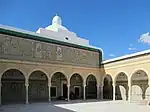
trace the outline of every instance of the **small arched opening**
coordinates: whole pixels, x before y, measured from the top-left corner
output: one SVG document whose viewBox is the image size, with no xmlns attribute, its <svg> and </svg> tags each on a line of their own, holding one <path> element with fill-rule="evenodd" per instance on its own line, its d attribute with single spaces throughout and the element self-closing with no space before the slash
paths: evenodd
<svg viewBox="0 0 150 112">
<path fill-rule="evenodd" d="M 104 77 L 103 84 L 104 84 L 103 87 L 103 99 L 110 100 L 114 99 L 113 98 L 113 88 L 112 84 L 113 80 L 112 82 L 112 77 L 108 74 Z"/>
</svg>

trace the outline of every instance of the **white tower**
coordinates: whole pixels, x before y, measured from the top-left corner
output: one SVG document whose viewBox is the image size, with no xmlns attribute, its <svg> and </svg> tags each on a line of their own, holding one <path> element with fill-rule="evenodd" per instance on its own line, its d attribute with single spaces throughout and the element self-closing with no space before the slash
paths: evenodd
<svg viewBox="0 0 150 112">
<path fill-rule="evenodd" d="M 46 36 L 46 38 L 54 39 L 56 40 L 63 41 L 75 44 L 89 46 L 89 41 L 85 39 L 81 38 L 76 35 L 76 33 L 69 31 L 66 27 L 62 25 L 62 21 L 61 17 L 59 17 L 56 13 L 56 17 L 55 15 L 52 20 L 52 24 L 48 26 L 45 28 L 39 28 L 37 32 L 38 33 L 43 36 Z"/>
</svg>

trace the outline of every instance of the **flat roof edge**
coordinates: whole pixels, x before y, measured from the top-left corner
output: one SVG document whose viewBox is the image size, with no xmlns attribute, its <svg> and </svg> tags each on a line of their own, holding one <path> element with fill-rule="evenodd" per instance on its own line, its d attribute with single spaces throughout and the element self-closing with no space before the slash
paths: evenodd
<svg viewBox="0 0 150 112">
<path fill-rule="evenodd" d="M 57 44 L 71 47 L 78 48 L 82 49 L 96 52 L 101 52 L 102 54 L 102 50 L 101 49 L 97 49 L 92 47 L 84 46 L 71 43 L 61 41 L 52 39 L 49 38 L 41 35 L 34 32 L 21 29 L 18 29 L 16 28 L 3 25 L 0 24 L 0 33 L 6 34 L 14 36 L 22 37 L 23 38 L 35 40 L 45 42 Z"/>
<path fill-rule="evenodd" d="M 146 50 L 140 52 L 134 53 L 127 55 L 126 55 L 119 57 L 111 59 L 106 60 L 102 62 L 102 64 L 106 64 L 114 62 L 116 62 L 127 59 L 131 59 L 132 58 L 142 56 L 140 55 L 150 54 L 150 49 Z"/>
</svg>

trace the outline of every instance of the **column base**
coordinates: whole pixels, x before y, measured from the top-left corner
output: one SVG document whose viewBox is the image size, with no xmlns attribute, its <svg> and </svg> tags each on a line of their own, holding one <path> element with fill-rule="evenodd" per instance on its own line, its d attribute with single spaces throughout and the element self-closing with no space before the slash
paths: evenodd
<svg viewBox="0 0 150 112">
<path fill-rule="evenodd" d="M 29 102 L 24 103 L 27 104 L 29 104 Z"/>
</svg>

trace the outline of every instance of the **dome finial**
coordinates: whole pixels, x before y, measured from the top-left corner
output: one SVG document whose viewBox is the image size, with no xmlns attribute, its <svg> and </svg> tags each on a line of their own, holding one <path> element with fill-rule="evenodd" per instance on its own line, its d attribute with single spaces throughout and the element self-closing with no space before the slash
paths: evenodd
<svg viewBox="0 0 150 112">
<path fill-rule="evenodd" d="M 60 17 L 59 17 L 57 13 L 56 12 L 56 16 L 53 18 L 52 23 L 53 24 L 55 24 L 62 25 L 62 21 Z"/>
</svg>

